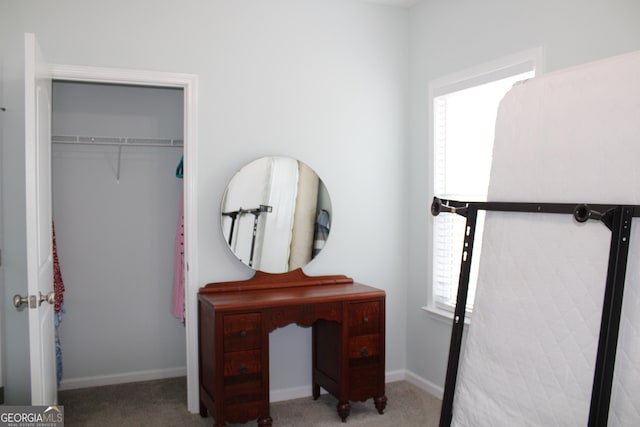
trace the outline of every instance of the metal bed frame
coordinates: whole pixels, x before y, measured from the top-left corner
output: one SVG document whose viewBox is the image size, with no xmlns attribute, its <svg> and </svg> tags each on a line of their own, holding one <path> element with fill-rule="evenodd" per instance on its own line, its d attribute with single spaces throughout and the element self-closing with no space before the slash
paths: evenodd
<svg viewBox="0 0 640 427">
<path fill-rule="evenodd" d="M 229 231 L 228 243 L 231 247 L 233 241 L 233 237 L 236 226 L 236 220 L 246 214 L 253 214 L 254 218 L 251 241 L 250 258 L 248 262 L 248 267 L 253 267 L 253 262 L 259 217 L 263 213 L 267 213 L 272 212 L 272 206 L 260 204 L 258 208 L 250 209 L 246 209 L 240 208 L 236 211 L 222 212 L 222 216 L 227 216 L 231 218 L 230 233 Z"/>
<path fill-rule="evenodd" d="M 612 232 L 596 361 L 588 422 L 588 427 L 607 426 L 623 297 L 632 218 L 640 216 L 640 206 L 604 204 L 594 204 L 495 202 L 467 202 L 434 198 L 431 207 L 431 214 L 436 216 L 444 212 L 456 214 L 466 217 L 466 221 L 459 284 L 453 323 L 440 422 L 440 427 L 448 427 L 452 423 L 453 401 L 457 376 L 464 324 L 465 313 L 477 216 L 478 210 L 491 211 L 563 214 L 572 214 L 578 223 L 593 220 L 601 221 Z"/>
</svg>

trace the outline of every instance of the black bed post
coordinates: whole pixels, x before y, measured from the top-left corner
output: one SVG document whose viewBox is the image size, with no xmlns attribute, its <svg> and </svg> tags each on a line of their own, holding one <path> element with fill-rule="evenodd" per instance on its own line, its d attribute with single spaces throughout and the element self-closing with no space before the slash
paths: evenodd
<svg viewBox="0 0 640 427">
<path fill-rule="evenodd" d="M 588 425 L 590 427 L 607 426 L 609 410 L 621 314 L 623 298 L 631 226 L 634 209 L 630 206 L 619 206 L 607 213 L 610 218 L 602 219 L 612 231 L 605 291 L 593 385 Z"/>
<path fill-rule="evenodd" d="M 457 210 L 459 214 L 466 216 L 466 221 L 458 288 L 456 304 L 454 315 L 450 346 L 443 399 L 439 427 L 449 427 L 452 419 L 453 402 L 463 333 L 467 298 L 472 256 L 473 249 L 477 216 L 478 209 L 474 206 L 469 206 L 463 211 Z M 436 216 L 437 214 L 432 207 L 432 211 Z"/>
</svg>

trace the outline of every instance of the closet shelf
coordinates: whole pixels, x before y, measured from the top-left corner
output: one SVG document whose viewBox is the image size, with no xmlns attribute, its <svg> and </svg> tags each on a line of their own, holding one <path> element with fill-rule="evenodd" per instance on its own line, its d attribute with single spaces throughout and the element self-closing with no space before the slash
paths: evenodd
<svg viewBox="0 0 640 427">
<path fill-rule="evenodd" d="M 108 137 L 86 136 L 58 136 L 52 136 L 52 143 L 57 144 L 95 145 L 128 146 L 164 147 L 183 147 L 183 139 L 177 139 L 146 138 L 124 137 Z"/>
<path fill-rule="evenodd" d="M 117 146 L 118 150 L 116 177 L 118 184 L 120 180 L 121 158 L 122 147 L 128 146 L 131 147 L 183 147 L 183 139 L 177 139 L 143 138 L 111 137 L 81 136 L 63 136 L 57 135 L 51 137 L 52 143 L 55 144 L 86 145 Z"/>
</svg>

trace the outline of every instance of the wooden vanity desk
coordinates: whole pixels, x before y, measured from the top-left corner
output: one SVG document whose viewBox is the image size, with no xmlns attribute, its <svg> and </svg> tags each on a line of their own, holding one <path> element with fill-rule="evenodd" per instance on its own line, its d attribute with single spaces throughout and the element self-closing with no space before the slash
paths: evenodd
<svg viewBox="0 0 640 427">
<path fill-rule="evenodd" d="M 269 405 L 269 332 L 292 323 L 305 327 L 312 327 L 312 395 L 315 400 L 319 397 L 321 387 L 338 399 L 337 410 L 342 421 L 346 421 L 351 409 L 349 401 L 364 401 L 372 397 L 376 408 L 381 415 L 386 407 L 385 384 L 385 291 L 357 283 L 344 275 L 308 277 L 300 269 L 289 273 L 273 274 L 259 272 L 251 279 L 244 281 L 212 283 L 200 289 L 198 297 L 200 413 L 205 418 L 209 412 L 214 418 L 214 427 L 225 427 L 225 421 L 241 423 L 256 419 L 260 427 L 272 426 Z"/>
</svg>

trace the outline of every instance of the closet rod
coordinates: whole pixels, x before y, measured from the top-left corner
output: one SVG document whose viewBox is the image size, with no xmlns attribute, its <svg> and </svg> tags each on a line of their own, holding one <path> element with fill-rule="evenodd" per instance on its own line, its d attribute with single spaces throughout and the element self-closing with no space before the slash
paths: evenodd
<svg viewBox="0 0 640 427">
<path fill-rule="evenodd" d="M 75 136 L 51 136 L 52 144 L 86 145 L 118 146 L 118 157 L 116 173 L 116 180 L 119 184 L 120 177 L 121 163 L 122 147 L 126 146 L 135 147 L 183 147 L 183 140 L 179 139 L 142 138 L 106 137 Z"/>
<path fill-rule="evenodd" d="M 169 139 L 153 138 L 101 137 L 77 136 L 52 136 L 52 143 L 56 144 L 83 145 L 97 145 L 120 146 L 153 147 L 183 147 L 183 139 Z"/>
</svg>

